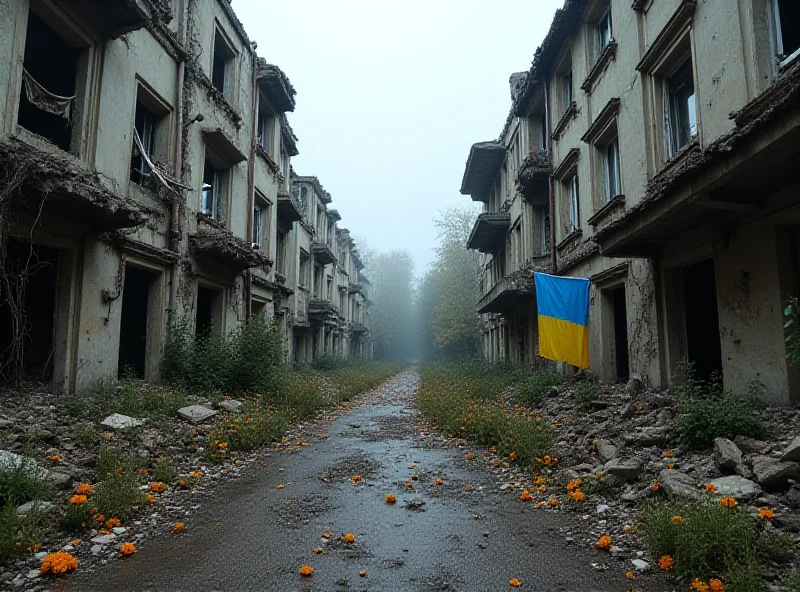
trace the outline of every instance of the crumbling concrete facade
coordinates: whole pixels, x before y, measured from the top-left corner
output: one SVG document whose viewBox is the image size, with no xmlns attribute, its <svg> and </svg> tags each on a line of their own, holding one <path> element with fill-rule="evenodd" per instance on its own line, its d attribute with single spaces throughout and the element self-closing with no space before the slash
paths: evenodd
<svg viewBox="0 0 800 592">
<path fill-rule="evenodd" d="M 294 110 L 295 91 L 285 73 L 259 56 L 227 0 L 109 0 L 102 3 L 60 0 L 12 0 L 0 4 L 0 238 L 3 244 L 0 322 L 4 369 L 11 359 L 27 377 L 51 381 L 55 392 L 79 392 L 129 371 L 145 379 L 157 378 L 170 316 L 187 317 L 196 330 L 230 331 L 262 312 L 277 322 L 291 348 L 298 307 L 298 268 L 303 232 L 315 237 L 319 230 L 305 221 L 291 192 L 291 158 L 297 154 L 297 140 L 285 114 Z M 342 330 L 350 337 L 348 317 Z"/>
<path fill-rule="evenodd" d="M 681 359 L 691 361 L 702 378 L 720 372 L 726 388 L 743 392 L 752 381 L 762 385 L 765 399 L 782 405 L 800 400 L 800 372 L 787 366 L 781 316 L 786 297 L 800 291 L 797 238 L 800 179 L 796 165 L 800 117 L 798 8 L 793 2 L 758 0 L 751 3 L 636 0 L 567 0 L 557 14 L 527 73 L 511 76 L 512 106 L 506 125 L 490 156 L 489 142 L 473 145 L 461 190 L 484 203 L 487 214 L 509 212 L 503 237 L 477 222 L 471 246 L 485 251 L 484 295 L 479 303 L 488 359 L 531 361 L 536 350 L 535 297 L 531 283 L 511 289 L 534 269 L 591 279 L 590 339 L 591 369 L 608 383 L 634 376 L 654 386 L 670 386 Z"/>
</svg>

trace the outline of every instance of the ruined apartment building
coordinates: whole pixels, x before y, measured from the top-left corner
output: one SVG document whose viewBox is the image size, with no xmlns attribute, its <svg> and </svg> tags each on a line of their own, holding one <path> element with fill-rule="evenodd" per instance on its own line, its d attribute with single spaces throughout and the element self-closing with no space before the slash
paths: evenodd
<svg viewBox="0 0 800 592">
<path fill-rule="evenodd" d="M 791 0 L 754 0 L 750 2 L 700 2 L 687 0 L 567 0 L 535 55 L 530 71 L 511 76 L 512 108 L 499 140 L 475 144 L 470 151 L 461 190 L 484 205 L 468 244 L 484 253 L 479 308 L 486 355 L 491 360 L 535 361 L 537 348 L 537 326 L 532 271 L 591 278 L 590 341 L 591 369 L 607 383 L 635 376 L 654 386 L 669 386 L 681 360 L 691 360 L 701 378 L 720 372 L 726 388 L 742 392 L 754 381 L 762 385 L 767 401 L 784 405 L 800 401 L 800 372 L 786 364 L 782 313 L 787 295 L 800 293 L 800 69 L 800 4 Z"/>
<path fill-rule="evenodd" d="M 4 249 L 0 269 L 0 333 L 3 375 L 18 371 L 33 379 L 50 380 L 55 392 L 82 391 L 101 381 L 115 380 L 125 368 L 146 379 L 156 378 L 170 316 L 185 317 L 197 331 L 231 331 L 261 311 L 278 323 L 290 349 L 309 318 L 331 328 L 333 319 L 314 317 L 312 303 L 335 301 L 337 328 L 326 333 L 328 341 L 304 354 L 370 355 L 364 314 L 355 320 L 350 307 L 366 308 L 366 292 L 348 290 L 342 311 L 341 299 L 300 278 L 303 251 L 316 257 L 316 242 L 333 245 L 322 270 L 342 285 L 341 268 L 355 285 L 353 241 L 331 242 L 325 232 L 337 236 L 333 211 L 322 226 L 312 220 L 291 193 L 291 158 L 297 154 L 296 139 L 285 114 L 295 108 L 295 91 L 283 71 L 260 58 L 227 0 L 9 0 L 0 6 L 0 160 L 0 233 Z M 312 288 L 318 301 L 297 297 Z"/>
</svg>

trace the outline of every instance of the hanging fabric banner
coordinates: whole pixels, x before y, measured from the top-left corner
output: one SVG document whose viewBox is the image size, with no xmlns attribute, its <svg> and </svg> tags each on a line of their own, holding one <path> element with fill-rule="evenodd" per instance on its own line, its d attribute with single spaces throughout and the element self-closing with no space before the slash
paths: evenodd
<svg viewBox="0 0 800 592">
<path fill-rule="evenodd" d="M 72 106 L 75 96 L 67 97 L 56 95 L 50 92 L 40 84 L 23 68 L 23 79 L 25 90 L 27 100 L 32 104 L 41 110 L 61 117 L 69 122 L 71 117 Z"/>
<path fill-rule="evenodd" d="M 566 362 L 583 369 L 589 369 L 588 327 L 589 323 L 589 294 L 590 280 L 586 279 L 555 276 L 542 273 L 534 273 L 537 304 L 539 339 L 539 355 L 547 359 Z"/>
</svg>

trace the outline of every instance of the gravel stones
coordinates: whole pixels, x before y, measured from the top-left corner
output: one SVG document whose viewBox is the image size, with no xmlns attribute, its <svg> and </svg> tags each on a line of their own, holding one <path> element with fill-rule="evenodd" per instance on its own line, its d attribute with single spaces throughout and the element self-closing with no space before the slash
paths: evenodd
<svg viewBox="0 0 800 592">
<path fill-rule="evenodd" d="M 143 424 L 143 421 L 138 419 L 117 413 L 115 413 L 106 417 L 101 423 L 101 425 L 114 429 L 120 429 L 137 427 Z"/>
<path fill-rule="evenodd" d="M 713 455 L 715 466 L 724 474 L 736 474 L 744 476 L 747 472 L 743 462 L 743 458 L 741 450 L 731 440 L 724 438 L 716 438 L 714 441 L 714 451 Z"/>
<path fill-rule="evenodd" d="M 200 423 L 218 414 L 218 411 L 209 408 L 201 405 L 191 405 L 178 410 L 178 415 L 194 424 Z"/>
</svg>

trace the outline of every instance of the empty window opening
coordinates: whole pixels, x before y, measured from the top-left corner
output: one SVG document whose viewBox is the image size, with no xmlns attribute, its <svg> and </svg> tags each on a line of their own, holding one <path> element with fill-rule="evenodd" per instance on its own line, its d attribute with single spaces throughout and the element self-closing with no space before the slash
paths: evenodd
<svg viewBox="0 0 800 592">
<path fill-rule="evenodd" d="M 137 148 L 133 151 L 131 161 L 131 180 L 135 183 L 152 188 L 154 184 L 151 177 L 151 169 L 147 161 L 153 162 L 155 152 L 156 130 L 156 116 L 145 106 L 137 100 L 134 122 L 134 127 L 146 156 Z"/>
<path fill-rule="evenodd" d="M 578 175 L 576 173 L 571 176 L 566 184 L 566 188 L 569 200 L 568 205 L 568 222 L 566 230 L 567 236 L 581 228 L 580 214 L 579 187 Z"/>
<path fill-rule="evenodd" d="M 606 201 L 610 201 L 613 198 L 622 193 L 620 177 L 619 146 L 618 138 L 614 138 L 605 148 L 604 162 L 606 189 Z"/>
<path fill-rule="evenodd" d="M 613 306 L 614 340 L 615 364 L 615 369 L 616 379 L 618 382 L 627 381 L 629 377 L 629 362 L 628 345 L 626 295 L 624 286 L 613 290 L 612 294 Z"/>
<path fill-rule="evenodd" d="M 673 156 L 684 146 L 697 136 L 697 116 L 692 64 L 690 59 L 686 59 L 682 64 L 672 75 L 667 78 L 665 87 L 668 97 L 668 105 L 667 122 L 668 132 L 667 136 L 669 141 L 668 151 L 669 157 Z"/>
<path fill-rule="evenodd" d="M 203 180 L 201 196 L 201 212 L 219 223 L 223 223 L 223 205 L 225 197 L 226 186 L 228 178 L 228 173 L 227 169 L 220 168 L 207 158 L 204 167 Z"/>
<path fill-rule="evenodd" d="M 722 361 L 715 279 L 715 270 L 713 260 L 708 259 L 683 268 L 682 273 L 685 340 L 686 344 L 686 357 L 693 365 L 698 377 L 705 380 L 722 371 Z"/>
<path fill-rule="evenodd" d="M 153 281 L 153 273 L 131 266 L 126 266 L 122 300 L 119 346 L 118 373 L 119 378 L 126 377 L 145 378 L 148 334 L 148 324 L 150 320 L 150 294 Z"/>
<path fill-rule="evenodd" d="M 6 255 L 4 263 L 12 292 L 20 301 L 19 310 L 13 311 L 4 297 L 0 305 L 0 378 L 6 378 L 16 372 L 21 372 L 23 378 L 46 382 L 52 379 L 53 371 L 54 340 L 58 278 L 58 251 L 8 237 L 6 244 Z M 21 345 L 22 367 L 11 367 L 15 360 L 14 347 Z M 21 339 L 15 340 L 21 334 Z"/>
<path fill-rule="evenodd" d="M 257 139 L 259 148 L 272 158 L 274 151 L 274 132 L 275 114 L 263 98 L 259 96 L 259 105 L 258 124 Z"/>
<path fill-rule="evenodd" d="M 255 317 L 266 314 L 266 301 L 253 300 L 251 306 L 252 316 Z"/>
<path fill-rule="evenodd" d="M 47 139 L 64 151 L 70 151 L 72 144 L 72 125 L 74 121 L 75 100 L 77 81 L 79 50 L 68 43 L 61 36 L 33 11 L 29 10 L 25 49 L 23 80 L 18 116 L 19 125 L 32 132 Z"/>
<path fill-rule="evenodd" d="M 562 87 L 562 99 L 563 103 L 562 107 L 562 111 L 566 111 L 570 106 L 573 101 L 573 75 L 572 70 L 562 75 L 561 81 Z"/>
<path fill-rule="evenodd" d="M 301 252 L 299 259 L 299 277 L 298 281 L 300 286 L 308 287 L 310 276 L 309 277 L 310 261 L 310 257 L 308 254 Z"/>
<path fill-rule="evenodd" d="M 610 8 L 599 21 L 596 27 L 596 56 L 598 59 L 602 52 L 609 44 L 613 38 L 611 12 Z"/>
<path fill-rule="evenodd" d="M 539 146 L 539 150 L 542 152 L 547 152 L 548 147 L 547 126 L 546 115 L 542 113 L 540 120 Z"/>
<path fill-rule="evenodd" d="M 773 11 L 775 22 L 778 60 L 783 61 L 800 51 L 800 28 L 797 23 L 800 23 L 800 3 L 796 0 L 773 0 Z"/>
<path fill-rule="evenodd" d="M 220 330 L 221 316 L 221 295 L 220 291 L 204 286 L 198 286 L 197 292 L 196 315 L 195 333 L 197 338 L 203 338 L 208 337 L 214 332 Z"/>
<path fill-rule="evenodd" d="M 232 86 L 230 79 L 235 52 L 228 44 L 218 29 L 215 33 L 212 70 L 212 85 L 221 93 L 227 97 L 229 96 L 229 90 Z"/>
<path fill-rule="evenodd" d="M 279 231 L 277 233 L 276 258 L 275 266 L 277 272 L 284 276 L 287 274 L 286 265 L 286 254 L 288 233 Z"/>
<path fill-rule="evenodd" d="M 253 226 L 252 233 L 253 247 L 263 251 L 263 214 L 262 205 L 256 204 L 253 211 Z"/>
<path fill-rule="evenodd" d="M 540 253 L 542 254 L 550 252 L 550 215 L 546 208 L 541 208 L 541 226 L 540 230 L 541 234 L 540 241 Z"/>
</svg>

